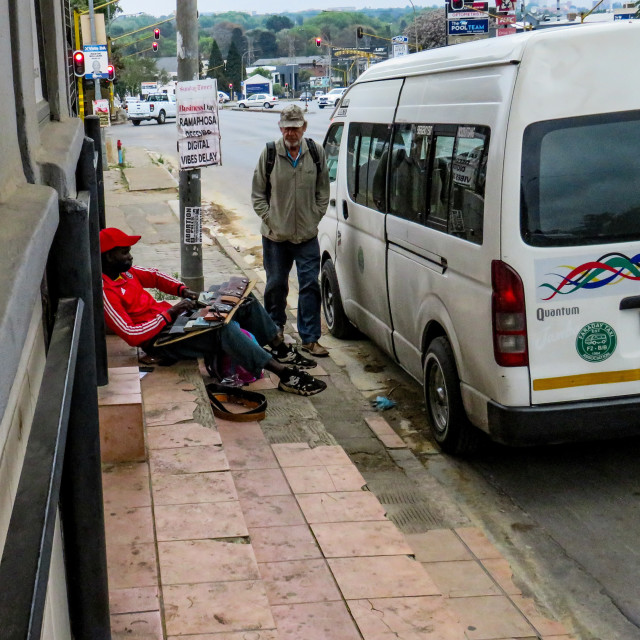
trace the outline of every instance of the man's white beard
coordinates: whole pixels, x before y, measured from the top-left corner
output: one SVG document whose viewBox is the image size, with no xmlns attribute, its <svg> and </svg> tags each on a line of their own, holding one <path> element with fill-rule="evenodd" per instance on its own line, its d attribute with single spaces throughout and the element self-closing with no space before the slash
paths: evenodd
<svg viewBox="0 0 640 640">
<path fill-rule="evenodd" d="M 287 149 L 290 150 L 294 149 L 298 149 L 300 145 L 300 142 L 296 141 L 297 142 L 292 142 L 286 139 L 284 139 L 284 143 Z"/>
</svg>

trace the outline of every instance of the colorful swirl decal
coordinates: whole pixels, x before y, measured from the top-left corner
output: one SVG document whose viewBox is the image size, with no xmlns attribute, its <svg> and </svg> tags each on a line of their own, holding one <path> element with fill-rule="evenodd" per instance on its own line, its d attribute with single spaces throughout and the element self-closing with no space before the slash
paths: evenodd
<svg viewBox="0 0 640 640">
<path fill-rule="evenodd" d="M 582 289 L 598 289 L 605 286 L 628 280 L 640 281 L 640 253 L 631 258 L 619 253 L 608 253 L 594 261 L 587 262 L 575 268 L 569 265 L 560 265 L 560 267 L 571 270 L 567 275 L 552 273 L 546 275 L 562 278 L 560 284 L 556 287 L 549 283 L 544 283 L 538 286 L 552 291 L 548 297 L 541 298 L 546 301 L 551 299 L 558 294 L 563 295 L 568 295 Z"/>
</svg>

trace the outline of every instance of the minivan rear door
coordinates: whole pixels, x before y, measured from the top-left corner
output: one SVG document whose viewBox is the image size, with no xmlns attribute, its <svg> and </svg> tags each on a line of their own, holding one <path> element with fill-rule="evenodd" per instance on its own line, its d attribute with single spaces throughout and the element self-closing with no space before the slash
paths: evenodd
<svg viewBox="0 0 640 640">
<path fill-rule="evenodd" d="M 522 158 L 520 235 L 524 244 L 520 250 L 504 247 L 523 280 L 527 305 L 527 322 L 532 402 L 536 404 L 631 395 L 640 393 L 640 185 L 640 111 L 627 111 L 536 122 L 526 127 L 523 138 Z"/>
</svg>

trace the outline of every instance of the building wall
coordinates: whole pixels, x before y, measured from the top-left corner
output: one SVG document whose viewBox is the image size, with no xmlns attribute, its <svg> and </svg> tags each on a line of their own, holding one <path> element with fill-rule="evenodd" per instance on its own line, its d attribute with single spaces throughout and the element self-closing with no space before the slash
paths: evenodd
<svg viewBox="0 0 640 640">
<path fill-rule="evenodd" d="M 0 112 L 2 116 L 2 134 L 0 138 L 0 268 L 5 275 L 0 292 L 0 458 L 0 550 L 4 545 L 46 357 L 42 296 L 45 267 L 58 222 L 60 200 L 76 197 L 75 171 L 84 136 L 82 123 L 70 112 L 68 66 L 73 43 L 67 42 L 65 23 L 66 0 L 0 0 L 0 49 L 6 72 L 0 76 Z M 45 616 L 45 638 L 53 640 L 65 640 L 70 637 L 62 559 L 61 533 L 57 526 Z"/>
</svg>

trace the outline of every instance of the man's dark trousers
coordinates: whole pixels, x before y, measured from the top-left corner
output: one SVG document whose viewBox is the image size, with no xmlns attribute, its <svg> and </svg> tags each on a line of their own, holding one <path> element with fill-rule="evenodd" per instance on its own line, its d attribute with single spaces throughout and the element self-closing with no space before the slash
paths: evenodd
<svg viewBox="0 0 640 640">
<path fill-rule="evenodd" d="M 222 351 L 231 357 L 236 362 L 255 375 L 261 371 L 271 359 L 271 355 L 260 346 L 270 343 L 277 336 L 277 328 L 258 301 L 251 295 L 241 306 L 233 316 L 239 325 L 254 335 L 258 344 L 247 337 L 233 321 L 218 329 L 193 334 L 186 338 L 166 345 L 149 349 L 148 353 L 172 360 L 191 359 L 202 357 Z"/>
<path fill-rule="evenodd" d="M 284 327 L 286 320 L 286 306 L 289 289 L 288 278 L 294 262 L 297 270 L 299 294 L 297 320 L 298 333 L 303 344 L 317 342 L 321 335 L 320 311 L 321 307 L 321 297 L 318 279 L 320 267 L 320 252 L 317 237 L 298 244 L 287 241 L 275 242 L 263 236 L 263 262 L 267 277 L 267 282 L 264 295 L 264 306 L 276 325 Z"/>
</svg>

